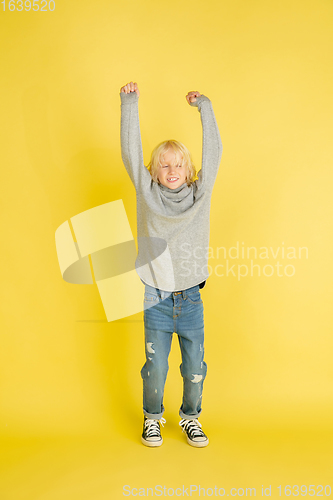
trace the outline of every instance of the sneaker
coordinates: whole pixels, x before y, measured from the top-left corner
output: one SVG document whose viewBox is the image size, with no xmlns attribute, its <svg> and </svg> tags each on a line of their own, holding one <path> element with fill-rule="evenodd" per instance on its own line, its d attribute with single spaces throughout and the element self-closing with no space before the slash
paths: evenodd
<svg viewBox="0 0 333 500">
<path fill-rule="evenodd" d="M 182 419 L 179 423 L 183 431 L 186 435 L 188 444 L 195 447 L 206 447 L 209 443 L 209 439 L 202 430 L 201 425 L 197 419 Z"/>
<path fill-rule="evenodd" d="M 141 439 L 142 443 L 147 446 L 152 447 L 162 446 L 163 441 L 160 430 L 160 423 L 164 427 L 163 423 L 166 423 L 166 419 L 162 418 L 158 420 L 154 419 L 150 419 L 144 416 L 144 420 L 143 431 Z"/>
</svg>

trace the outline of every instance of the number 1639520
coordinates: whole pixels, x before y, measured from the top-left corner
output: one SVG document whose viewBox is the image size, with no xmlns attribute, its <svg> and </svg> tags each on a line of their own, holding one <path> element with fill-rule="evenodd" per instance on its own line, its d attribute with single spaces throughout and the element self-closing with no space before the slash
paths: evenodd
<svg viewBox="0 0 333 500">
<path fill-rule="evenodd" d="M 55 0 L 15 0 L 4 0 L 0 2 L 3 7 L 3 11 L 7 10 L 12 12 L 15 11 L 33 11 L 37 12 L 38 11 L 42 12 L 53 11 L 55 10 Z"/>
</svg>

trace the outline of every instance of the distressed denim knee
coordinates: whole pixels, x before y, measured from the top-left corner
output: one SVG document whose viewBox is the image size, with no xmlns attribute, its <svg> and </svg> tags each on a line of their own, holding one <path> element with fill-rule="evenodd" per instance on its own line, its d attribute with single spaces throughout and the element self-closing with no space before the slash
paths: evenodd
<svg viewBox="0 0 333 500">
<path fill-rule="evenodd" d="M 180 366 L 180 371 L 183 378 L 183 400 L 182 405 L 179 411 L 179 415 L 184 419 L 192 419 L 199 418 L 202 411 L 201 405 L 202 403 L 203 383 L 206 377 L 207 371 L 207 364 L 202 360 L 198 366 L 185 367 L 184 362 Z"/>
<path fill-rule="evenodd" d="M 151 360 L 147 360 L 141 371 L 141 375 L 143 382 L 143 413 L 149 418 L 160 419 L 164 412 L 163 402 L 164 388 L 168 370 L 168 364 L 164 362 L 160 363 L 153 356 Z"/>
</svg>

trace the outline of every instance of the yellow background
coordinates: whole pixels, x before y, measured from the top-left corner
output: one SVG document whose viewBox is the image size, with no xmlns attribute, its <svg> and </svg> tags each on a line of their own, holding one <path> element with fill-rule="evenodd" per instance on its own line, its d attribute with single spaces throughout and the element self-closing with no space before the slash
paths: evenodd
<svg viewBox="0 0 333 500">
<path fill-rule="evenodd" d="M 156 485 L 243 488 L 272 486 L 272 498 L 278 498 L 277 485 L 333 485 L 332 432 L 333 405 L 332 324 L 332 55 L 333 2 L 326 0 L 279 1 L 211 0 L 200 2 L 141 0 L 136 2 L 57 0 L 55 12 L 3 12 L 0 3 L 1 43 L 1 247 L 2 276 L 1 299 L 1 461 L 0 498 L 6 500 L 99 500 L 123 498 L 122 485 L 148 488 Z M 294 277 L 222 277 L 212 274 L 202 292 L 205 315 L 207 377 L 204 388 L 202 423 L 211 441 L 206 449 L 189 448 L 177 423 L 182 388 L 178 342 L 174 339 L 165 394 L 164 446 L 154 450 L 141 446 L 142 414 L 142 384 L 140 373 L 144 358 L 142 313 L 108 324 L 96 286 L 69 285 L 61 279 L 53 237 L 58 226 L 71 217 L 103 203 L 123 199 L 133 233 L 136 237 L 136 194 L 120 158 L 120 87 L 131 80 L 139 83 L 139 107 L 145 164 L 157 142 L 171 138 L 185 142 L 199 168 L 201 161 L 201 126 L 199 112 L 186 104 L 185 94 L 195 89 L 211 98 L 224 148 L 211 203 L 211 247 L 242 245 L 259 247 L 308 247 L 308 258 L 282 261 L 295 267 Z M 226 264 L 222 256 L 210 259 L 210 265 Z M 255 263 L 276 265 L 276 258 Z"/>
</svg>

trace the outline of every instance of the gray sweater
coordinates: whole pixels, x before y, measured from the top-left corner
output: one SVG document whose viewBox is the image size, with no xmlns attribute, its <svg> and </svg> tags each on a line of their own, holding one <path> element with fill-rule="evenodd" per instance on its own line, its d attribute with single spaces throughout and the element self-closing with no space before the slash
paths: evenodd
<svg viewBox="0 0 333 500">
<path fill-rule="evenodd" d="M 144 165 L 140 130 L 137 93 L 133 92 L 128 94 L 120 93 L 121 101 L 121 149 L 123 162 L 136 190 L 137 208 L 138 253 L 135 264 L 137 273 L 143 282 L 151 286 L 170 292 L 183 290 L 199 284 L 208 278 L 208 256 L 210 221 L 210 207 L 212 191 L 220 163 L 222 151 L 222 144 L 211 102 L 206 96 L 202 95 L 190 106 L 197 106 L 201 117 L 203 132 L 202 155 L 202 167 L 198 174 L 198 179 L 188 187 L 186 182 L 177 188 L 172 189 L 153 181 L 149 171 Z"/>
</svg>

